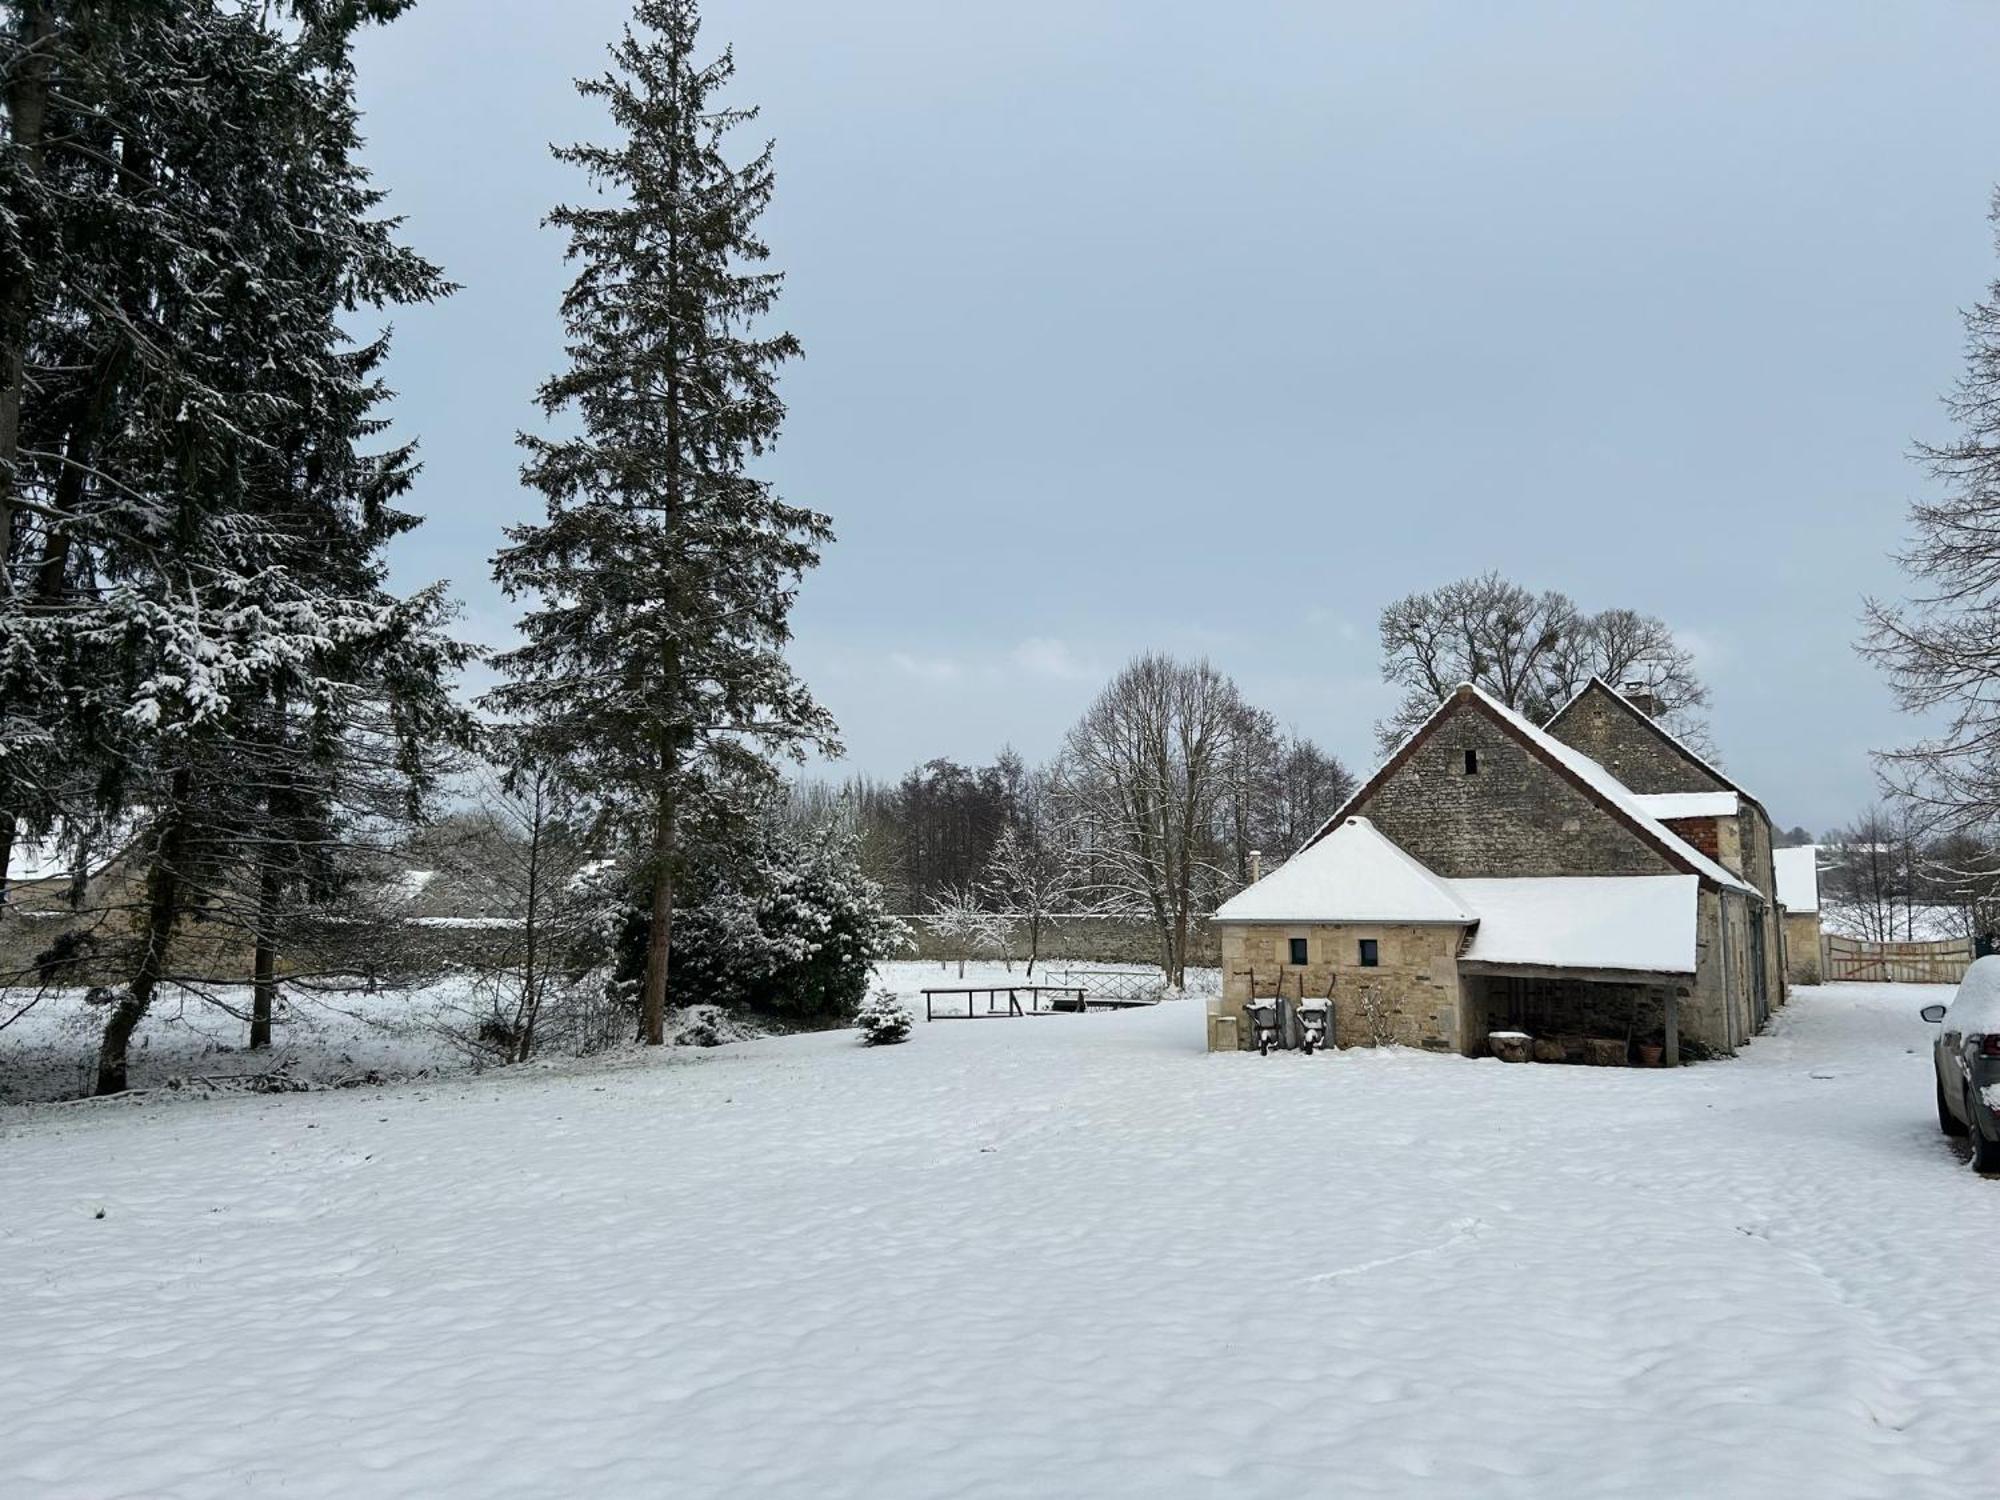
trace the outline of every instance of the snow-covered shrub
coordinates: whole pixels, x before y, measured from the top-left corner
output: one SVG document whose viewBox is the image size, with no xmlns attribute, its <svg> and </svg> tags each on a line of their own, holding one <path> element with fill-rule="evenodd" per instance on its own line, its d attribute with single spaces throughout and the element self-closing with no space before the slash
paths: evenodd
<svg viewBox="0 0 2000 1500">
<path fill-rule="evenodd" d="M 854 1018 L 863 1043 L 870 1046 L 899 1043 L 907 1039 L 913 1026 L 913 1014 L 894 993 L 885 989 L 875 991 L 861 1005 Z"/>
<path fill-rule="evenodd" d="M 698 1004 L 669 1012 L 667 1019 L 667 1040 L 674 1046 L 712 1047 L 754 1039 L 764 1034 L 761 1028 L 712 1004 Z"/>
<path fill-rule="evenodd" d="M 1007 919 L 999 914 L 982 908 L 980 891 L 970 886 L 950 889 L 942 896 L 933 898 L 931 913 L 922 919 L 924 924 L 942 943 L 947 953 L 956 956 L 959 977 L 963 978 L 968 957 L 987 956 L 1007 956 L 1011 968 Z"/>
<path fill-rule="evenodd" d="M 909 931 L 887 911 L 880 886 L 862 873 L 858 836 L 845 826 L 799 826 L 771 812 L 725 839 L 706 842 L 693 853 L 672 930 L 670 996 L 676 1004 L 710 1004 L 802 1024 L 840 1023 L 853 1015 L 866 992 L 873 965 L 905 947 Z M 644 972 L 644 924 L 629 922 L 621 953 L 621 976 L 633 981 Z"/>
</svg>

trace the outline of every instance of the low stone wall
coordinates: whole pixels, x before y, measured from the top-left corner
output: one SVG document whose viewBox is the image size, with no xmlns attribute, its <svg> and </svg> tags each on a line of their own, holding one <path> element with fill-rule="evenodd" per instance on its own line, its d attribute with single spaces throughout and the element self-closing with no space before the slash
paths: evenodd
<svg viewBox="0 0 2000 1500">
<path fill-rule="evenodd" d="M 1821 953 L 1821 927 L 1817 912 L 1787 913 L 1784 918 L 1788 981 L 1793 984 L 1816 985 L 1822 983 Z"/>
<path fill-rule="evenodd" d="M 1050 919 L 1043 924 L 1039 951 L 1043 960 L 1066 960 L 1093 963 L 1123 963 L 1160 964 L 1162 955 L 1158 934 L 1152 924 L 1135 918 L 1076 915 Z M 955 960 L 960 956 L 955 946 L 932 932 L 922 915 L 902 917 L 911 929 L 916 946 L 905 957 L 935 961 Z M 1218 943 L 1208 921 L 1199 919 L 1191 931 L 1189 961 L 1191 966 L 1214 967 L 1219 961 Z M 1012 956 L 1018 959 L 1027 956 L 1027 923 L 1014 918 L 1008 925 Z M 1002 956 L 994 953 L 972 953 L 968 958 L 990 958 Z"/>
</svg>

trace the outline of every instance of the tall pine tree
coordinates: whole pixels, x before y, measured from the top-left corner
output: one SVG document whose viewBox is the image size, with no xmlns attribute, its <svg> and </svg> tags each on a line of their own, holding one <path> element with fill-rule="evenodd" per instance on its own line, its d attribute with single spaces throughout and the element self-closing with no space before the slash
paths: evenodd
<svg viewBox="0 0 2000 1500">
<path fill-rule="evenodd" d="M 133 847 L 127 976 L 99 1049 L 99 1092 L 124 1088 L 128 1040 L 171 970 L 176 935 L 193 912 L 255 937 L 263 981 L 281 898 L 310 880 L 324 888 L 337 842 L 390 770 L 400 790 L 422 796 L 433 745 L 461 731 L 446 685 L 461 652 L 440 633 L 446 606 L 435 589 L 404 600 L 388 592 L 379 549 L 414 520 L 394 507 L 414 471 L 408 448 L 367 452 L 380 430 L 379 341 L 354 348 L 340 325 L 353 308 L 433 298 L 447 289 L 435 269 L 400 245 L 360 165 L 350 50 L 355 27 L 399 12 L 405 0 L 305 0 L 280 8 L 208 0 L 127 0 L 121 4 L 41 7 L 45 117 L 38 153 L 8 152 L 0 187 L 35 215 L 7 257 L 34 272 L 23 317 L 21 403 L 0 625 L 0 825 L 96 827 L 129 813 L 144 825 Z"/>
<path fill-rule="evenodd" d="M 585 169 L 603 201 L 555 209 L 547 221 L 567 230 L 578 273 L 562 305 L 568 366 L 540 388 L 543 412 L 575 421 L 574 437 L 525 436 L 524 481 L 546 497 L 546 520 L 511 529 L 494 571 L 507 594 L 535 601 L 521 626 L 526 643 L 497 659 L 509 679 L 488 701 L 518 722 L 523 751 L 630 841 L 650 896 L 640 1035 L 663 1042 L 679 827 L 692 802 L 728 801 L 765 775 L 776 753 L 834 748 L 834 725 L 783 660 L 795 587 L 831 534 L 826 516 L 785 503 L 749 466 L 775 439 L 784 411 L 775 387 L 778 368 L 801 351 L 791 334 L 759 330 L 780 289 L 755 226 L 773 194 L 771 145 L 737 167 L 725 156 L 725 140 L 756 111 L 721 103 L 733 59 L 695 60 L 699 20 L 694 0 L 641 0 L 604 76 L 579 80 L 579 91 L 607 106 L 617 143 L 559 148 L 557 158 Z"/>
</svg>

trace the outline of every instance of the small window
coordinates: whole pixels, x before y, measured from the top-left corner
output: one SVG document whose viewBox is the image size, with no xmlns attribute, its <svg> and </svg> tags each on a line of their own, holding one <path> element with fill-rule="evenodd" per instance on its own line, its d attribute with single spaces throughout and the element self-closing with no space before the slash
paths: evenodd
<svg viewBox="0 0 2000 1500">
<path fill-rule="evenodd" d="M 1358 943 L 1359 951 L 1359 963 L 1361 967 L 1379 967 L 1379 954 L 1378 939 L 1360 939 Z"/>
<path fill-rule="evenodd" d="M 1479 767 L 1478 750 L 1474 748 L 1467 748 L 1464 752 L 1464 773 L 1468 776 L 1473 776 L 1479 774 Z"/>
<path fill-rule="evenodd" d="M 1289 961 L 1292 966 L 1308 966 L 1308 939 L 1295 937 L 1289 940 Z"/>
</svg>

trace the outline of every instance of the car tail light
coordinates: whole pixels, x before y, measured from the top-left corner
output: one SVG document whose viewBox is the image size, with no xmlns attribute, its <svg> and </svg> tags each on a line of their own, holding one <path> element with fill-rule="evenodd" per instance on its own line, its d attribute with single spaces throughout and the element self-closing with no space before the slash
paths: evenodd
<svg viewBox="0 0 2000 1500">
<path fill-rule="evenodd" d="M 2000 1058 L 2000 1033 L 1992 1033 L 1979 1038 L 1979 1055 L 1988 1058 Z"/>
</svg>

